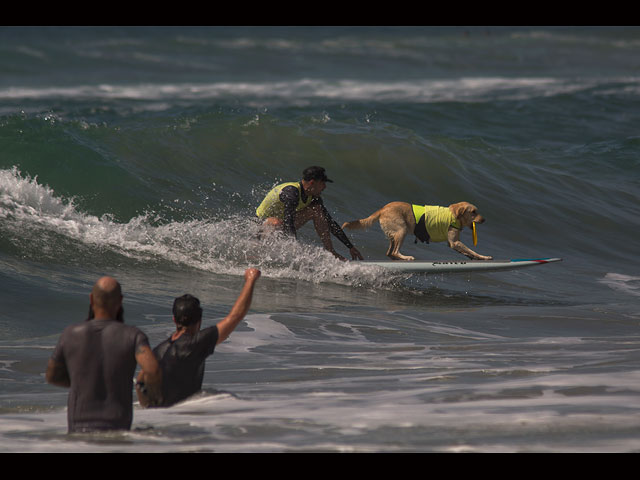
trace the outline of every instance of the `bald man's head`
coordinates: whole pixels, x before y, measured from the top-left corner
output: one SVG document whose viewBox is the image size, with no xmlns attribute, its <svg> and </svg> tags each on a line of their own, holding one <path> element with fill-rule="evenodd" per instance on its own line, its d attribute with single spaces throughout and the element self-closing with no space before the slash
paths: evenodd
<svg viewBox="0 0 640 480">
<path fill-rule="evenodd" d="M 107 313 L 111 318 L 115 318 L 121 305 L 122 299 L 122 293 L 120 284 L 113 277 L 106 276 L 99 279 L 94 286 L 91 293 L 91 297 L 92 307 L 96 314 L 101 311 Z"/>
</svg>

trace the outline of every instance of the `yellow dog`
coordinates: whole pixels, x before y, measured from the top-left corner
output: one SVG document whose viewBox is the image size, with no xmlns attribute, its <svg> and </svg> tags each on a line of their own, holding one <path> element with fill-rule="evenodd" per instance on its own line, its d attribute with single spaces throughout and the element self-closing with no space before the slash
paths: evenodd
<svg viewBox="0 0 640 480">
<path fill-rule="evenodd" d="M 375 212 L 367 218 L 346 222 L 342 225 L 342 229 L 365 229 L 370 227 L 375 221 L 379 221 L 382 230 L 390 242 L 386 255 L 395 260 L 414 260 L 414 257 L 402 255 L 399 251 L 406 235 L 415 234 L 418 239 L 426 243 L 447 241 L 449 246 L 460 253 L 472 259 L 481 260 L 492 260 L 491 256 L 480 255 L 472 250 L 460 241 L 460 232 L 465 227 L 472 228 L 474 240 L 476 244 L 475 223 L 485 223 L 485 218 L 479 214 L 475 206 L 467 202 L 459 202 L 446 207 L 413 205 L 403 202 L 391 202 Z"/>
</svg>

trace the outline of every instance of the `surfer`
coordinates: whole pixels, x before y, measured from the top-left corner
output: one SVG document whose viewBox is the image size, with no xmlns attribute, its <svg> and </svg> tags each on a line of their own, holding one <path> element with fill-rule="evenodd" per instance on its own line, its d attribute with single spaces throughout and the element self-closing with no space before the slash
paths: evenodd
<svg viewBox="0 0 640 480">
<path fill-rule="evenodd" d="M 137 378 L 136 391 L 140 404 L 144 407 L 168 407 L 188 397 L 201 390 L 206 358 L 214 353 L 215 347 L 229 336 L 246 314 L 250 306 L 255 284 L 262 272 L 254 268 L 245 270 L 245 283 L 230 313 L 216 325 L 201 329 L 202 309 L 197 298 L 187 294 L 175 299 L 173 307 L 173 319 L 177 330 L 166 340 L 157 346 L 153 351 L 161 366 L 163 380 L 161 398 L 155 398 L 147 393 L 147 372 L 142 370 Z"/>
<path fill-rule="evenodd" d="M 327 182 L 332 182 L 326 175 L 324 167 L 310 166 L 303 171 L 301 180 L 297 182 L 287 182 L 276 186 L 268 193 L 256 211 L 258 218 L 264 221 L 264 226 L 274 229 L 281 229 L 285 234 L 296 238 L 296 231 L 311 219 L 325 249 L 341 260 L 347 260 L 335 251 L 331 239 L 331 233 L 346 246 L 354 260 L 364 260 L 359 251 L 355 248 L 341 228 L 331 217 L 324 204 L 320 195 L 325 188 Z"/>
<path fill-rule="evenodd" d="M 147 372 L 147 385 L 151 395 L 159 395 L 161 376 L 159 365 L 149 345 L 147 336 L 136 327 L 125 325 L 120 314 L 122 310 L 122 296 L 120 284 L 113 277 L 102 277 L 95 284 L 90 295 L 90 302 L 93 318 L 79 324 L 71 325 L 64 330 L 48 363 L 45 380 L 51 384 L 69 388 L 67 416 L 69 432 L 84 432 L 110 430 L 130 430 L 133 416 L 131 380 L 134 376 L 137 363 Z"/>
</svg>

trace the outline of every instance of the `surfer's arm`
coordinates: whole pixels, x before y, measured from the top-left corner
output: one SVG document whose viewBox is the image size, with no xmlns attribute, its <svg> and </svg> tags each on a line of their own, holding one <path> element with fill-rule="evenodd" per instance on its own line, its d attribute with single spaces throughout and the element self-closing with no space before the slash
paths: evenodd
<svg viewBox="0 0 640 480">
<path fill-rule="evenodd" d="M 353 260 L 363 260 L 363 257 L 359 251 L 355 247 L 348 238 L 342 229 L 337 222 L 331 218 L 328 212 L 327 213 L 328 220 L 330 232 L 348 248 Z M 326 213 L 326 207 L 325 210 Z"/>
<path fill-rule="evenodd" d="M 229 314 L 221 321 L 217 324 L 218 334 L 218 344 L 227 339 L 239 323 L 246 315 L 250 307 L 255 284 L 262 273 L 253 267 L 245 271 L 245 283 L 240 293 Z"/>
<path fill-rule="evenodd" d="M 327 212 L 327 219 L 329 224 L 330 232 L 339 240 L 350 250 L 353 248 L 353 245 L 337 222 L 330 217 Z"/>
<path fill-rule="evenodd" d="M 283 224 L 283 232 L 296 238 L 295 218 L 296 210 L 299 200 L 298 198 L 299 194 L 298 189 L 292 186 L 288 186 L 283 188 L 280 194 L 280 199 L 284 205 Z"/>
<path fill-rule="evenodd" d="M 359 251 L 353 245 L 338 223 L 333 219 L 324 205 L 322 199 L 319 197 L 314 200 L 314 203 L 318 203 L 322 211 L 322 215 L 326 218 L 329 228 L 330 233 L 343 243 L 349 250 L 351 254 L 353 259 L 358 259 L 362 260 L 363 258 Z"/>
<path fill-rule="evenodd" d="M 350 241 L 342 229 L 334 220 L 329 218 L 329 227 L 332 234 L 337 238 L 348 248 L 353 260 L 362 260 L 364 259 L 361 253 L 357 249 Z"/>
<path fill-rule="evenodd" d="M 64 387 L 70 387 L 70 383 L 71 385 L 69 374 L 66 365 L 63 361 L 57 361 L 53 359 L 49 359 L 47 370 L 45 376 L 47 382 L 53 385 Z"/>
<path fill-rule="evenodd" d="M 466 256 L 469 258 L 479 260 L 490 260 L 494 257 L 481 255 L 475 252 L 465 245 L 460 239 L 460 229 L 453 227 L 449 227 L 448 232 L 448 238 L 447 238 L 449 247 Z"/>
</svg>

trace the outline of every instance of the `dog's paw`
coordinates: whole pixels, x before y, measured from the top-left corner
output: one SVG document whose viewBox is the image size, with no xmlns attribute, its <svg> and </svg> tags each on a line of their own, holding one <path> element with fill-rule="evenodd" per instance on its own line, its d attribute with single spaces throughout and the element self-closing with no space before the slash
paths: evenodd
<svg viewBox="0 0 640 480">
<path fill-rule="evenodd" d="M 387 253 L 387 255 L 391 260 L 412 261 L 416 259 L 412 256 L 406 256 L 401 253 L 397 252 L 393 253 Z"/>
</svg>

